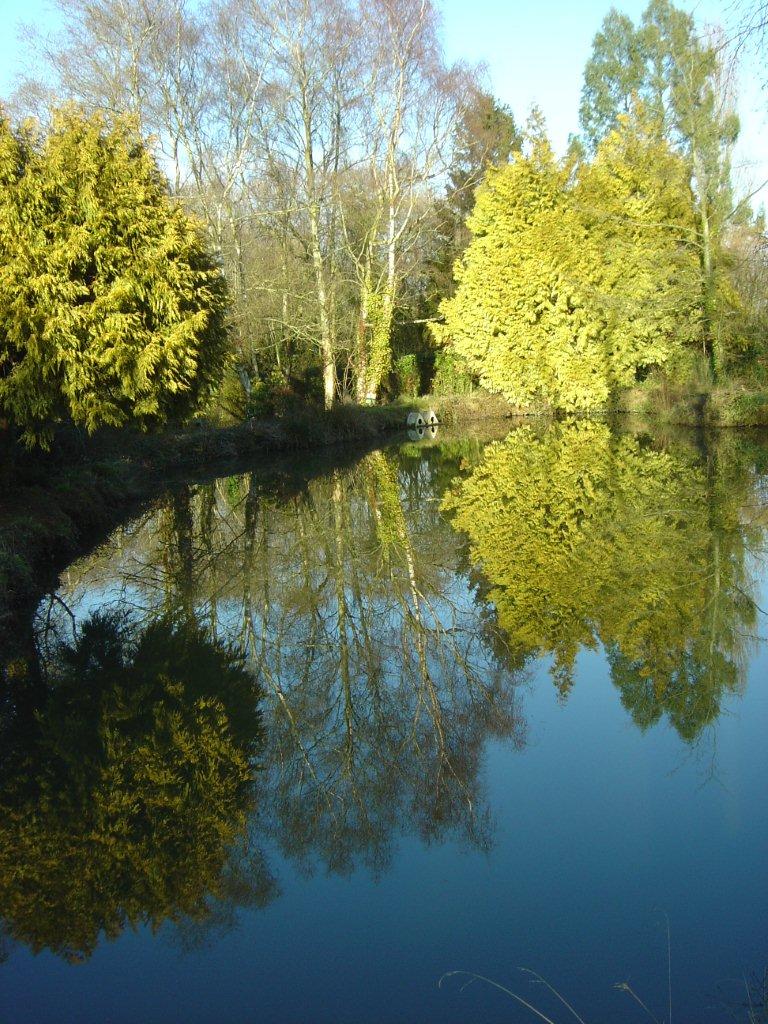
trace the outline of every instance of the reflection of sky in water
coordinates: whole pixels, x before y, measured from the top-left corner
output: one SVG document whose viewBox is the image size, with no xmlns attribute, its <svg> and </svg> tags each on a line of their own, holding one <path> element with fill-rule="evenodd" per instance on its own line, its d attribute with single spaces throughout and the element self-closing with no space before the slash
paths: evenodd
<svg viewBox="0 0 768 1024">
<path fill-rule="evenodd" d="M 539 970 L 589 1020 L 643 1020 L 643 1011 L 613 984 L 627 980 L 660 1019 L 667 1011 L 666 917 L 671 927 L 673 1019 L 706 1023 L 729 1019 L 727 1008 L 743 1001 L 743 975 L 768 963 L 765 783 L 768 772 L 768 653 L 764 646 L 751 646 L 744 693 L 724 693 L 721 715 L 687 746 L 665 718 L 644 732 L 634 726 L 612 683 L 603 649 L 579 652 L 574 687 L 563 704 L 550 678 L 547 657 L 529 661 L 518 693 L 526 740 L 522 749 L 509 739 L 490 739 L 485 745 L 478 791 L 493 816 L 493 845 L 488 853 L 449 833 L 445 841 L 426 845 L 414 833 L 405 805 L 387 870 L 375 881 L 364 867 L 343 878 L 319 869 L 307 876 L 269 835 L 264 843 L 278 881 L 281 895 L 261 912 L 240 911 L 236 928 L 212 933 L 203 948 L 182 951 L 175 929 L 166 926 L 156 938 L 142 931 L 102 945 L 89 962 L 74 969 L 45 953 L 35 958 L 18 947 L 0 973 L 0 1021 L 26 1022 L 225 1022 L 503 1021 L 527 1019 L 505 995 L 478 984 L 460 992 L 460 978 L 436 985 L 443 972 L 463 969 L 494 978 L 560 1019 L 565 1019 L 540 986 L 532 986 L 517 967 Z M 147 594 L 132 584 L 123 589 L 105 573 L 98 583 L 61 592 L 78 618 L 117 599 L 142 607 Z M 477 607 L 464 569 L 454 572 L 435 608 L 439 618 L 452 606 L 457 626 L 468 635 L 479 626 Z M 386 642 L 385 676 L 391 684 L 398 674 L 394 640 L 404 614 L 385 600 L 372 618 Z M 229 595 L 217 609 L 220 631 L 236 630 L 242 612 Z M 753 567 L 761 576 L 757 604 L 768 609 L 768 573 L 758 557 Z M 68 614 L 56 607 L 52 616 L 66 630 Z M 766 617 L 758 615 L 758 631 L 768 633 Z"/>
</svg>

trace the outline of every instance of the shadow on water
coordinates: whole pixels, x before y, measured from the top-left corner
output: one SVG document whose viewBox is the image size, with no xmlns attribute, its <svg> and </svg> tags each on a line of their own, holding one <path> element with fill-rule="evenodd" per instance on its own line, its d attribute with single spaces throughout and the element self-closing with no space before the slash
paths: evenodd
<svg viewBox="0 0 768 1024">
<path fill-rule="evenodd" d="M 179 487 L 62 574 L 60 589 L 41 602 L 33 622 L 20 626 L 18 648 L 5 660 L 0 765 L 0 898 L 6 935 L 37 950 L 49 949 L 74 961 L 90 956 L 101 936 L 113 937 L 126 927 L 174 922 L 192 939 L 234 919 L 240 906 L 266 906 L 279 892 L 264 851 L 269 844 L 309 874 L 318 868 L 345 875 L 363 865 L 376 875 L 386 871 L 400 837 L 411 834 L 428 843 L 451 839 L 483 851 L 493 847 L 495 825 L 483 783 L 483 752 L 490 737 L 525 747 L 518 688 L 534 658 L 549 655 L 558 692 L 568 697 L 579 650 L 603 648 L 623 705 L 642 730 L 665 717 L 687 744 L 718 716 L 724 696 L 743 687 L 745 662 L 759 625 L 753 580 L 764 548 L 764 449 L 728 437 L 706 447 L 611 431 L 605 424 L 581 423 L 519 428 L 500 442 L 444 439 L 366 454 L 350 467 L 323 467 L 295 487 L 278 487 L 252 471 Z"/>
</svg>

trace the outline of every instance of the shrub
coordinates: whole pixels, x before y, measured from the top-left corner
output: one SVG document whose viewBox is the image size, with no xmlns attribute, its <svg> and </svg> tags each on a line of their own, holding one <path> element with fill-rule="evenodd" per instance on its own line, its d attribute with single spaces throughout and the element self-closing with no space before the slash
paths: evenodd
<svg viewBox="0 0 768 1024">
<path fill-rule="evenodd" d="M 416 354 L 408 354 L 400 357 L 395 361 L 394 368 L 397 384 L 397 395 L 407 397 L 414 398 L 419 395 L 420 387 L 420 373 Z"/>
<path fill-rule="evenodd" d="M 439 350 L 435 360 L 435 371 L 431 388 L 431 392 L 436 395 L 462 395 L 471 394 L 475 389 L 475 379 L 463 361 L 450 349 Z"/>
<path fill-rule="evenodd" d="M 222 372 L 226 345 L 226 293 L 223 275 L 206 246 L 200 227 L 172 200 L 161 172 L 129 124 L 121 121 L 110 127 L 101 117 L 88 118 L 73 109 L 56 114 L 51 131 L 44 138 L 27 130 L 15 133 L 0 115 L 0 410 L 19 429 L 28 444 L 49 444 L 54 425 L 68 420 L 91 431 L 103 426 L 120 427 L 132 422 L 145 429 L 184 419 L 208 399 Z"/>
</svg>

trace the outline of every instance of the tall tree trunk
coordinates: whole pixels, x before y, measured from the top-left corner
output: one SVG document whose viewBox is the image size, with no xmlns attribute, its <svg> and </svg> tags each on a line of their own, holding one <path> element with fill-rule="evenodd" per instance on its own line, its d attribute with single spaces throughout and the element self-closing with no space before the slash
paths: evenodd
<svg viewBox="0 0 768 1024">
<path fill-rule="evenodd" d="M 304 135 L 304 164 L 310 228 L 310 246 L 317 296 L 320 333 L 320 350 L 323 369 L 323 383 L 324 407 L 329 410 L 335 402 L 336 390 L 336 379 L 335 356 L 328 310 L 328 295 L 320 232 L 320 203 L 317 197 L 313 145 L 312 115 L 305 81 L 301 90 L 302 112 Z"/>
<path fill-rule="evenodd" d="M 693 165 L 698 191 L 698 211 L 701 252 L 702 282 L 702 296 L 704 315 L 704 351 L 708 355 L 713 378 L 716 379 L 719 369 L 719 355 L 713 334 L 712 314 L 713 306 L 713 247 L 708 195 L 707 180 L 700 154 L 695 151 L 693 157 Z"/>
<path fill-rule="evenodd" d="M 356 370 L 356 397 L 358 402 L 363 403 L 366 398 L 367 389 L 369 332 L 368 313 L 368 280 L 361 284 L 360 293 L 360 310 L 357 337 Z"/>
</svg>

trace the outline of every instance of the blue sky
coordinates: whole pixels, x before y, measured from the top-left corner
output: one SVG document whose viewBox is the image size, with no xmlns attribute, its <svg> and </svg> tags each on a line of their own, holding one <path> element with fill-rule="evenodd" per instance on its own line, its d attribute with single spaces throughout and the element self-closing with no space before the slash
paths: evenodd
<svg viewBox="0 0 768 1024">
<path fill-rule="evenodd" d="M 578 111 L 583 69 L 591 49 L 592 40 L 611 4 L 638 21 L 648 0 L 455 0 L 442 0 L 446 50 L 451 59 L 463 58 L 487 63 L 494 91 L 522 119 L 533 102 L 539 105 L 545 114 L 554 144 L 562 152 L 569 134 L 578 130 Z M 743 130 L 735 157 L 735 177 L 737 186 L 749 192 L 768 178 L 768 93 L 760 87 L 761 78 L 753 55 L 744 58 L 739 75 L 739 111 Z M 694 13 L 700 25 L 718 24 L 733 32 L 736 17 L 734 0 L 677 0 L 680 6 Z M 768 188 L 763 189 L 759 198 L 768 205 Z"/>
<path fill-rule="evenodd" d="M 582 72 L 593 38 L 612 0 L 436 0 L 443 13 L 445 47 L 449 58 L 486 63 L 493 90 L 521 121 L 534 102 L 544 111 L 555 146 L 562 151 L 569 134 L 578 129 L 578 107 Z M 742 135 L 736 157 L 736 184 L 750 191 L 768 177 L 768 94 L 760 88 L 754 58 L 746 58 L 740 71 L 740 108 Z M 48 0 L 0 0 L 0 97 L 9 91 L 22 63 L 22 48 L 17 37 L 18 22 L 25 21 L 46 29 L 55 23 Z M 734 0 L 677 0 L 703 23 L 719 23 L 728 28 L 734 20 Z M 648 0 L 613 0 L 617 7 L 637 20 Z M 760 195 L 768 203 L 768 187 Z"/>
</svg>

